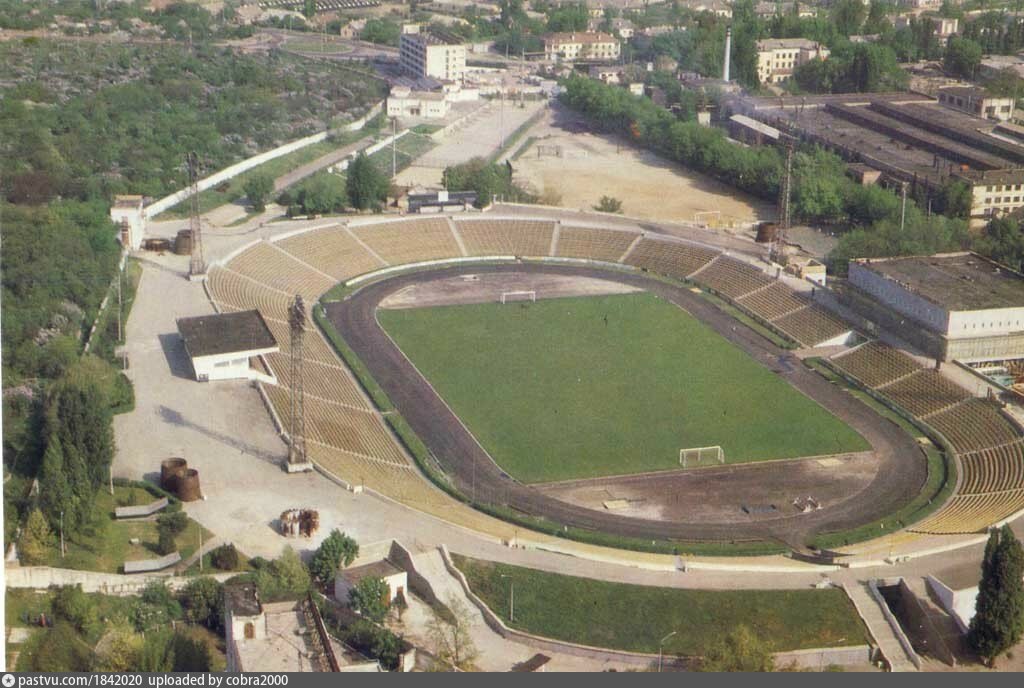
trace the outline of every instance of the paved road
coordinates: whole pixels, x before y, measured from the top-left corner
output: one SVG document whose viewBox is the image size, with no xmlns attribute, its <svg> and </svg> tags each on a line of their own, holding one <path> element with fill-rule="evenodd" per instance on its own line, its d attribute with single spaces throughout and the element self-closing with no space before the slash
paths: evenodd
<svg viewBox="0 0 1024 688">
<path fill-rule="evenodd" d="M 762 338 L 683 286 L 655 281 L 641 274 L 596 268 L 547 265 L 507 265 L 452 268 L 401 276 L 371 284 L 344 301 L 326 306 L 329 318 L 368 367 L 414 430 L 418 433 L 462 492 L 484 503 L 506 506 L 524 514 L 542 517 L 554 523 L 630 537 L 689 541 L 777 539 L 799 549 L 811 533 L 848 528 L 888 515 L 918 492 L 927 477 L 924 457 L 911 436 L 803 365 L 773 365 L 781 376 L 860 432 L 874 446 L 880 460 L 876 477 L 858 498 L 811 514 L 800 514 L 757 523 L 669 522 L 621 516 L 568 504 L 515 481 L 500 469 L 418 371 L 394 345 L 375 320 L 377 304 L 389 294 L 414 283 L 433 278 L 472 273 L 510 271 L 572 275 L 605 279 L 644 288 L 693 314 L 760 362 L 792 360 L 791 354 Z"/>
</svg>

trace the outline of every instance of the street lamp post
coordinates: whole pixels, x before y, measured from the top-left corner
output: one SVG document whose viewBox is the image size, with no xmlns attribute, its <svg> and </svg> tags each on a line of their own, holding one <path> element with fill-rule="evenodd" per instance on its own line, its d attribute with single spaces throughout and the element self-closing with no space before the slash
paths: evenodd
<svg viewBox="0 0 1024 688">
<path fill-rule="evenodd" d="M 65 545 L 63 524 L 63 520 L 64 514 L 63 509 L 60 513 L 60 526 L 61 548 L 61 552 L 62 560 L 65 556 Z"/>
<path fill-rule="evenodd" d="M 659 653 L 658 670 L 659 674 L 662 670 L 663 660 L 663 647 L 665 642 L 670 638 L 675 635 L 676 635 L 677 631 L 673 631 L 660 640 L 659 647 Z"/>
<path fill-rule="evenodd" d="M 509 614 L 510 622 L 514 622 L 514 581 L 512 580 L 510 575 L 505 574 L 501 574 L 501 578 L 505 579 L 506 578 L 510 579 L 510 603 Z"/>
</svg>

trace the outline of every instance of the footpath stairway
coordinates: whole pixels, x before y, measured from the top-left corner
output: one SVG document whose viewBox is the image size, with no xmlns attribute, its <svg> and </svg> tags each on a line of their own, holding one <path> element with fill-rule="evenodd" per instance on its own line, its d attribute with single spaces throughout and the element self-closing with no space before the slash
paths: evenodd
<svg viewBox="0 0 1024 688">
<path fill-rule="evenodd" d="M 917 670 L 916 666 L 905 650 L 878 603 L 871 594 L 865 583 L 858 582 L 851 584 L 843 584 L 843 588 L 854 605 L 867 627 L 870 634 L 878 646 L 882 654 L 888 662 L 892 672 L 908 672 Z"/>
</svg>

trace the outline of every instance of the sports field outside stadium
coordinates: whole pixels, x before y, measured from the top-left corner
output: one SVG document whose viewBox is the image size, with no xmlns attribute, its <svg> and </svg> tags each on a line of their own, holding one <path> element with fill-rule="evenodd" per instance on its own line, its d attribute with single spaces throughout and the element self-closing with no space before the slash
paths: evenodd
<svg viewBox="0 0 1024 688">
<path fill-rule="evenodd" d="M 533 483 L 679 468 L 679 449 L 721 444 L 728 464 L 869 450 L 869 444 L 854 430 L 681 309 L 648 293 L 595 297 L 543 299 L 533 303 L 459 305 L 378 311 L 380 323 L 500 466 L 519 481 Z"/>
</svg>

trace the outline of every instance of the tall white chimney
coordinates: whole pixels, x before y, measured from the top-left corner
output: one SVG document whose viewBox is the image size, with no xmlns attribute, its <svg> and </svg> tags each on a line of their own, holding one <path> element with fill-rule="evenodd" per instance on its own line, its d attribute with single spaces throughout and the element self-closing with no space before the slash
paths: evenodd
<svg viewBox="0 0 1024 688">
<path fill-rule="evenodd" d="M 729 82 L 730 78 L 730 66 L 731 44 L 731 27 L 727 27 L 725 46 L 723 73 L 723 81 Z"/>
</svg>

